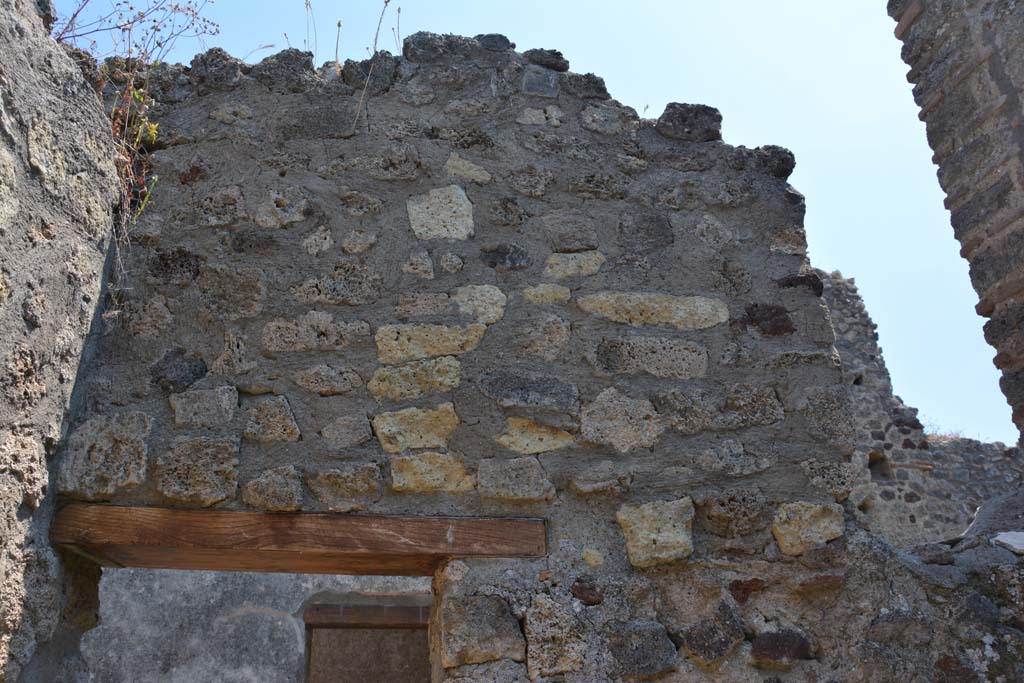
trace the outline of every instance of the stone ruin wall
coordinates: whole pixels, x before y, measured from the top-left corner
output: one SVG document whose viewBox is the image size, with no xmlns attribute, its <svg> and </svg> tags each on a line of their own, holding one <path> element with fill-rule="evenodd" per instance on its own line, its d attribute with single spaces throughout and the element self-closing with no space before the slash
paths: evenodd
<svg viewBox="0 0 1024 683">
<path fill-rule="evenodd" d="M 856 449 L 851 461 L 860 473 L 850 497 L 864 526 L 899 547 L 954 538 L 962 533 L 972 521 L 978 507 L 994 497 L 1014 491 L 1024 483 L 1024 463 L 1019 448 L 997 443 L 984 443 L 971 439 L 927 434 L 917 416 L 917 410 L 904 404 L 894 392 L 878 341 L 878 334 L 853 279 L 845 279 L 838 273 L 818 272 L 836 332 L 836 348 L 841 358 L 843 380 L 848 389 L 856 432 Z"/>
<path fill-rule="evenodd" d="M 393 579 L 171 571 L 119 570 L 105 572 L 101 584 L 100 625 L 87 633 L 81 649 L 94 681 L 192 680 L 214 676 L 226 680 L 243 677 L 263 681 L 293 681 L 302 674 L 306 644 L 301 636 L 302 606 L 312 601 L 369 591 L 378 594 L 430 591 L 423 579 Z M 1017 489 L 1022 481 L 1018 449 L 966 439 L 940 439 L 923 433 L 915 411 L 894 396 L 876 331 L 853 280 L 818 270 L 834 328 L 843 379 L 851 394 L 856 430 L 856 449 L 851 461 L 861 471 L 851 493 L 858 522 L 895 545 L 904 547 L 955 538 L 967 528 L 982 502 Z M 188 632 L 169 639 L 166 633 L 178 633 L 184 624 Z M 259 648 L 238 647 L 239 643 L 259 643 Z"/>
<path fill-rule="evenodd" d="M 117 197 L 109 129 L 99 98 L 77 62 L 49 39 L 45 4 L 21 0 L 3 0 L 0 4 L 0 634 L 0 681 L 16 681 L 41 643 L 48 643 L 35 662 L 61 661 L 60 646 L 91 625 L 98 571 L 72 561 L 75 572 L 69 573 L 46 539 L 53 508 L 50 463 L 65 432 L 68 410 L 96 306 L 112 222 L 112 207 Z"/>
<path fill-rule="evenodd" d="M 902 59 L 911 67 L 908 76 L 927 131 L 956 238 L 961 242 L 961 253 L 969 262 L 972 282 L 980 300 L 976 311 L 989 319 L 985 326 L 985 338 L 996 348 L 995 365 L 1002 370 L 1001 386 L 1013 410 L 1013 419 L 1018 428 L 1024 429 L 1024 268 L 1024 128 L 1024 3 L 1019 0 L 888 0 L 889 15 L 898 21 L 895 35 L 903 41 Z"/>
<path fill-rule="evenodd" d="M 66 445 L 58 484 L 64 496 L 92 501 L 261 510 L 539 516 L 548 520 L 550 553 L 541 560 L 452 561 L 435 576 L 432 660 L 435 681 L 896 681 L 940 673 L 949 680 L 1007 681 L 1021 673 L 1021 644 L 1013 601 L 1022 580 L 1013 553 L 988 542 L 998 514 L 964 541 L 900 555 L 861 528 L 851 492 L 859 481 L 854 425 L 821 282 L 804 259 L 803 198 L 786 183 L 793 157 L 781 148 L 739 149 L 720 142 L 718 112 L 696 105 L 670 105 L 658 121 L 646 121 L 610 98 L 598 77 L 570 73 L 562 57 L 549 51 L 514 52 L 500 35 L 472 39 L 418 33 L 406 41 L 404 57 L 378 56 L 364 118 L 354 119 L 368 62 L 314 72 L 307 54 L 289 50 L 249 67 L 216 50 L 152 74 L 165 146 L 152 157 L 164 184 L 142 220 L 94 370 L 86 380 L 84 408 Z"/>
</svg>

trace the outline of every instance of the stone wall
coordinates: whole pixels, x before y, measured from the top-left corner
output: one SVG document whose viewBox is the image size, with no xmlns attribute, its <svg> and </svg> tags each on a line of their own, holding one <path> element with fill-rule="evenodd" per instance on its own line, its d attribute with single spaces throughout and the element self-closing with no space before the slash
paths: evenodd
<svg viewBox="0 0 1024 683">
<path fill-rule="evenodd" d="M 66 417 L 86 338 L 100 294 L 100 285 L 117 189 L 109 127 L 97 94 L 76 62 L 48 37 L 48 3 L 25 0 L 1 0 L 0 5 L 0 393 L 0 681 L 15 681 L 22 673 L 56 681 L 59 673 L 45 667 L 45 662 L 74 664 L 58 654 L 66 643 L 73 649 L 79 632 L 91 624 L 90 592 L 95 593 L 96 572 L 86 568 L 71 576 L 45 537 L 55 502 L 50 490 L 50 462 L 64 433 Z M 38 648 L 40 668 L 31 673 L 24 668 Z"/>
<path fill-rule="evenodd" d="M 865 307 L 853 279 L 845 279 L 838 273 L 818 272 L 836 332 L 836 348 L 841 358 L 843 379 L 850 392 L 856 432 L 856 450 L 852 459 L 861 475 L 851 497 L 865 526 L 899 547 L 958 537 L 973 520 L 976 509 L 989 499 L 1015 490 L 1024 483 L 1024 461 L 1018 448 L 998 443 L 982 443 L 971 439 L 926 434 L 914 408 L 905 405 L 894 392 L 878 341 L 876 328 Z"/>
<path fill-rule="evenodd" d="M 152 156 L 162 185 L 143 218 L 111 327 L 83 389 L 86 400 L 63 450 L 58 487 L 65 496 L 99 502 L 292 511 L 539 516 L 549 521 L 549 555 L 539 560 L 451 561 L 434 578 L 435 610 L 430 632 L 433 681 L 802 681 L 1011 680 L 1024 672 L 1018 597 L 1023 579 L 1013 551 L 990 543 L 1014 518 L 992 514 L 963 541 L 901 556 L 858 526 L 851 491 L 858 482 L 854 425 L 821 282 L 804 258 L 803 198 L 785 182 L 795 161 L 783 148 L 736 148 L 721 142 L 719 112 L 705 106 L 673 104 L 654 122 L 611 100 L 599 77 L 571 73 L 562 54 L 542 49 L 516 53 L 501 35 L 466 38 L 417 34 L 406 40 L 403 58 L 378 55 L 366 89 L 369 62 L 313 70 L 308 54 L 289 50 L 249 67 L 217 50 L 151 74 L 164 147 Z"/>
<path fill-rule="evenodd" d="M 1001 385 L 1013 410 L 1014 424 L 1024 429 L 1024 278 L 1024 138 L 1024 128 L 1020 125 L 1024 110 L 1024 3 L 1017 0 L 888 0 L 889 15 L 898 21 L 896 34 L 903 42 L 903 59 L 911 68 L 909 74 L 938 168 L 939 181 L 946 194 L 955 235 L 962 245 L 961 254 L 969 261 L 972 282 L 980 298 L 978 313 L 991 319 L 985 325 L 986 339 L 998 350 L 994 362 L 1003 372 Z"/>
</svg>

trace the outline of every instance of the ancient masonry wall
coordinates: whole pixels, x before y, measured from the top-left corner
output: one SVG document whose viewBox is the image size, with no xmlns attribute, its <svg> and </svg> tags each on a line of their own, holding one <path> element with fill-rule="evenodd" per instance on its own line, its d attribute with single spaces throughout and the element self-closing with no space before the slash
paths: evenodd
<svg viewBox="0 0 1024 683">
<path fill-rule="evenodd" d="M 897 555 L 857 526 L 850 492 L 858 481 L 853 424 L 821 283 L 804 259 L 803 198 L 785 182 L 795 163 L 780 147 L 738 148 L 720 142 L 720 114 L 707 106 L 673 104 L 654 122 L 611 100 L 599 77 L 571 73 L 562 55 L 549 49 L 516 53 L 501 35 L 470 38 L 417 34 L 406 40 L 403 58 L 379 54 L 361 111 L 368 62 L 314 71 L 308 55 L 291 49 L 250 67 L 217 50 L 151 73 L 164 145 L 152 158 L 163 183 L 142 221 L 94 368 L 83 383 L 84 403 L 62 452 L 58 486 L 66 497 L 100 502 L 293 511 L 539 516 L 548 521 L 549 555 L 541 560 L 451 561 L 435 576 L 432 660 L 435 681 L 765 681 L 902 681 L 943 671 L 1007 681 L 1023 672 L 1013 597 L 1022 583 L 1011 551 L 989 543 L 998 516 L 955 549 L 935 547 L 927 558 Z"/>
<path fill-rule="evenodd" d="M 116 192 L 110 136 L 100 100 L 78 63 L 48 37 L 48 3 L 25 0 L 3 0 L 0 4 L 0 670 L 0 681 L 16 681 L 35 652 L 38 662 L 73 663 L 57 654 L 61 644 L 78 640 L 74 633 L 90 627 L 98 572 L 81 566 L 73 577 L 49 545 L 46 535 L 54 505 L 49 464 L 64 433 L 66 416 L 85 341 L 99 299 L 101 278 Z M 41 680 L 56 680 L 65 674 L 48 669 Z M 53 646 L 36 652 L 46 642 Z"/>
<path fill-rule="evenodd" d="M 994 362 L 1002 371 L 1001 385 L 1013 410 L 1014 423 L 1024 430 L 1024 205 L 1024 25 L 1024 3 L 1019 0 L 889 0 L 888 12 L 898 23 L 895 34 L 903 41 L 902 59 L 911 67 L 908 75 L 926 127 L 955 234 L 962 246 L 961 253 L 969 262 L 972 281 L 979 296 L 978 313 L 991 319 L 985 325 L 986 339 L 998 350 Z"/>
<path fill-rule="evenodd" d="M 817 271 L 823 283 L 823 296 L 828 305 L 836 333 L 836 347 L 842 362 L 843 380 L 850 392 L 857 444 L 852 460 L 861 475 L 850 497 L 863 524 L 898 547 L 954 538 L 968 528 L 977 508 L 986 501 L 1019 488 L 1024 482 L 1024 463 L 1019 448 L 998 443 L 983 443 L 970 439 L 927 435 L 914 410 L 895 396 L 879 343 L 876 327 L 867 312 L 853 279 Z"/>
</svg>

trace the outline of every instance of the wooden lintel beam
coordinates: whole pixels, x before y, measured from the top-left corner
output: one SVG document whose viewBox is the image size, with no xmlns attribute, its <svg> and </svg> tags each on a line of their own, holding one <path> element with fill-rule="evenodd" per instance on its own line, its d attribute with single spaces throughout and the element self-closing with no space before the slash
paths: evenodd
<svg viewBox="0 0 1024 683">
<path fill-rule="evenodd" d="M 304 610 L 304 621 L 307 628 L 365 628 L 396 629 L 424 629 L 429 625 L 431 606 L 367 605 L 312 604 Z"/>
<path fill-rule="evenodd" d="M 504 518 L 383 516 L 307 513 L 282 513 L 137 507 L 74 503 L 60 508 L 55 516 L 50 534 L 54 544 L 91 555 L 104 563 L 125 567 L 275 572 L 389 575 L 430 575 L 446 558 L 535 557 L 546 555 L 545 522 L 539 519 Z"/>
</svg>

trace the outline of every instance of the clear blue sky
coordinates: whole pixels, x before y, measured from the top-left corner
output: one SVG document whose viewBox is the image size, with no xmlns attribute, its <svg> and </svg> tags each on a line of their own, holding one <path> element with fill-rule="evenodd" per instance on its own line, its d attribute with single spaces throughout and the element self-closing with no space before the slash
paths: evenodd
<svg viewBox="0 0 1024 683">
<path fill-rule="evenodd" d="M 734 0 L 725 4 L 685 0 L 544 0 L 391 0 L 380 37 L 380 48 L 394 51 L 395 9 L 401 7 L 401 35 L 423 30 L 466 35 L 493 32 L 505 33 L 522 50 L 536 47 L 561 49 L 577 72 L 593 72 L 603 77 L 614 98 L 653 118 L 671 101 L 709 104 L 722 110 L 725 141 L 739 145 L 779 144 L 795 151 L 798 166 L 790 182 L 807 197 L 807 230 L 812 264 L 855 278 L 876 324 L 897 395 L 921 410 L 922 421 L 932 429 L 985 440 L 1017 441 L 991 359 L 995 352 L 984 342 L 965 263 L 959 256 L 925 137 L 899 55 L 900 48 L 882 0 L 822 3 L 818 0 Z M 303 0 L 217 0 L 205 13 L 221 24 L 221 34 L 204 42 L 253 61 L 288 46 L 313 49 Z M 333 59 L 336 22 L 342 19 L 341 57 L 366 58 L 382 4 L 379 0 L 312 1 L 317 38 L 316 64 Z M 179 42 L 169 60 L 187 63 L 203 44 Z M 57 0 L 58 9 L 66 12 L 75 0 Z M 274 50 L 252 51 L 269 42 Z M 100 8 L 111 0 L 92 0 Z"/>
</svg>

